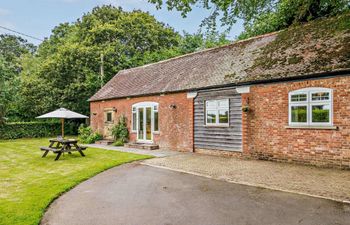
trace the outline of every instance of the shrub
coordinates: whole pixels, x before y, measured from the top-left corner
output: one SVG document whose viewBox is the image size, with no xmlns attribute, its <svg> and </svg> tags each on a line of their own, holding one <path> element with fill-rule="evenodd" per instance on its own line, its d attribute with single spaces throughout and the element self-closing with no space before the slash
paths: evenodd
<svg viewBox="0 0 350 225">
<path fill-rule="evenodd" d="M 128 141 L 129 137 L 129 132 L 127 128 L 126 122 L 126 118 L 123 114 L 119 119 L 118 124 L 114 126 L 111 130 L 111 132 L 113 136 L 116 141 L 120 141 L 124 143 L 126 143 Z"/>
<path fill-rule="evenodd" d="M 94 131 L 88 125 L 87 127 L 82 124 L 79 128 L 78 131 L 78 138 L 81 143 L 88 144 L 94 143 L 96 141 L 103 139 L 103 136 L 100 134 L 96 132 L 92 132 Z"/>
<path fill-rule="evenodd" d="M 124 141 L 123 141 L 119 139 L 120 140 L 116 140 L 113 144 L 115 146 L 124 146 Z"/>
<path fill-rule="evenodd" d="M 0 126 L 0 139 L 11 139 L 26 138 L 47 137 L 61 135 L 61 122 L 14 122 L 12 123 L 6 123 Z M 65 135 L 77 135 L 77 123 L 65 123 Z"/>
</svg>

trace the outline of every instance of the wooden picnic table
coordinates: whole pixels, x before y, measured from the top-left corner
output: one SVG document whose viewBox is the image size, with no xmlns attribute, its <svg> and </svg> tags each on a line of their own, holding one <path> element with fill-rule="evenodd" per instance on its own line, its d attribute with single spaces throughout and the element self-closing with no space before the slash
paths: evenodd
<svg viewBox="0 0 350 225">
<path fill-rule="evenodd" d="M 69 154 L 74 151 L 78 151 L 81 155 L 81 156 L 85 156 L 83 152 L 86 148 L 78 145 L 78 141 L 74 139 L 51 139 L 49 140 L 50 144 L 49 147 L 43 147 L 39 148 L 45 153 L 41 156 L 43 157 L 47 157 L 45 156 L 51 151 L 57 155 L 55 159 L 55 161 L 57 161 L 63 153 L 67 152 Z"/>
</svg>

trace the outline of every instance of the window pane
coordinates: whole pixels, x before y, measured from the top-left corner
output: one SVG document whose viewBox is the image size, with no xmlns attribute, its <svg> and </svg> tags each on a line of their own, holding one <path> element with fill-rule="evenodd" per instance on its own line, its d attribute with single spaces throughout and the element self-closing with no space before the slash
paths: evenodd
<svg viewBox="0 0 350 225">
<path fill-rule="evenodd" d="M 136 112 L 136 107 L 133 107 L 132 110 L 134 112 Z"/>
<path fill-rule="evenodd" d="M 291 109 L 291 122 L 297 122 L 302 123 L 307 122 L 307 106 L 292 106 Z"/>
<path fill-rule="evenodd" d="M 228 110 L 219 110 L 219 123 L 228 123 L 229 116 L 228 115 Z"/>
<path fill-rule="evenodd" d="M 154 112 L 154 131 L 159 131 L 158 120 L 158 112 Z"/>
<path fill-rule="evenodd" d="M 146 130 L 146 140 L 151 140 L 152 138 L 152 132 L 151 128 L 152 124 L 152 107 L 146 107 L 146 128 L 145 126 Z"/>
<path fill-rule="evenodd" d="M 228 99 L 224 99 L 226 100 L 222 100 L 218 101 L 218 106 L 221 108 L 228 108 L 229 107 L 229 103 Z"/>
<path fill-rule="evenodd" d="M 137 128 L 137 116 L 136 112 L 134 113 L 132 113 L 132 118 L 133 116 L 132 122 L 133 122 L 132 126 L 132 130 L 136 130 Z"/>
<path fill-rule="evenodd" d="M 208 110 L 207 113 L 207 123 L 216 123 L 216 111 L 212 110 Z"/>
<path fill-rule="evenodd" d="M 312 108 L 312 122 L 317 122 L 326 123 L 330 122 L 330 105 L 313 105 Z"/>
<path fill-rule="evenodd" d="M 139 123 L 138 135 L 138 139 L 144 139 L 144 108 L 138 108 L 138 113 L 139 119 L 138 123 Z"/>
<path fill-rule="evenodd" d="M 108 112 L 106 118 L 107 116 L 106 121 L 108 122 L 112 122 L 112 113 Z"/>
<path fill-rule="evenodd" d="M 206 103 L 206 107 L 209 108 L 216 108 L 217 104 L 217 102 L 215 101 L 207 101 Z"/>
<path fill-rule="evenodd" d="M 328 100 L 329 100 L 329 92 L 319 92 L 315 93 L 312 93 L 312 101 Z"/>
<path fill-rule="evenodd" d="M 295 94 L 291 96 L 291 101 L 293 102 L 306 101 L 307 99 L 307 94 Z"/>
<path fill-rule="evenodd" d="M 154 106 L 154 111 L 158 111 L 158 106 Z"/>
</svg>

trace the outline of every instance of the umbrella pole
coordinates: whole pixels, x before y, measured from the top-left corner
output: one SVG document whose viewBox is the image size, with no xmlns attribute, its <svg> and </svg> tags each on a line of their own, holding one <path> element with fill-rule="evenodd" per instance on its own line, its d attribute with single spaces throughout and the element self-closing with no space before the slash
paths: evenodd
<svg viewBox="0 0 350 225">
<path fill-rule="evenodd" d="M 64 118 L 61 118 L 61 122 L 62 132 L 62 138 L 64 138 Z"/>
</svg>

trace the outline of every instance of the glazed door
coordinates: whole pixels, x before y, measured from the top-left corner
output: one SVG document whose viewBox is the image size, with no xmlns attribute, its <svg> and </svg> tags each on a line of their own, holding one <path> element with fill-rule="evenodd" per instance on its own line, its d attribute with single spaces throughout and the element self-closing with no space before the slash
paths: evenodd
<svg viewBox="0 0 350 225">
<path fill-rule="evenodd" d="M 112 136 L 111 129 L 113 128 L 114 124 L 114 112 L 113 110 L 105 109 L 104 112 L 104 125 L 103 134 L 103 138 L 106 139 L 112 140 L 113 138 L 113 134 Z"/>
<path fill-rule="evenodd" d="M 152 107 L 139 107 L 137 110 L 138 123 L 137 138 L 139 142 L 152 142 Z"/>
</svg>

